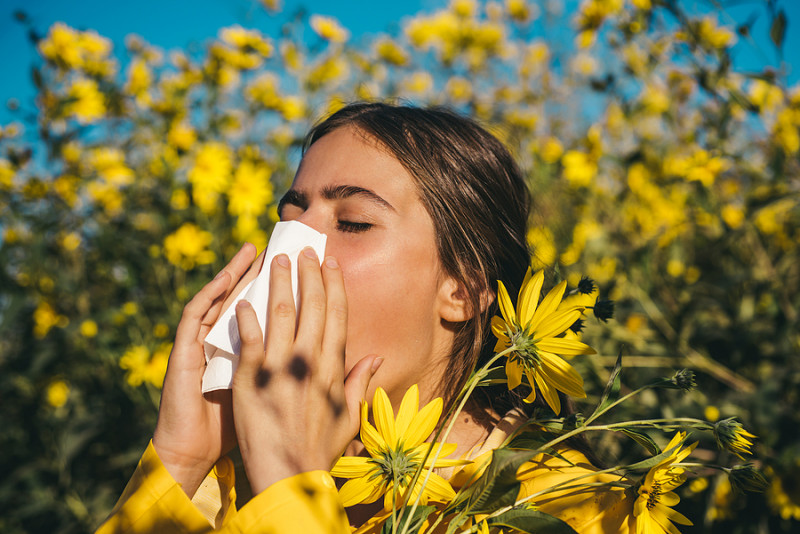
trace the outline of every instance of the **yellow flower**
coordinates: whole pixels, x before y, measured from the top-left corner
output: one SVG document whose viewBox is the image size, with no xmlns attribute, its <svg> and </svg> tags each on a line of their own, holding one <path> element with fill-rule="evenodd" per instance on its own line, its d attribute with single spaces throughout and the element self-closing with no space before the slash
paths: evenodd
<svg viewBox="0 0 800 534">
<path fill-rule="evenodd" d="M 449 79 L 445 86 L 445 90 L 450 100 L 458 102 L 464 102 L 470 99 L 473 94 L 473 89 L 470 81 L 460 76 L 456 76 Z"/>
<path fill-rule="evenodd" d="M 349 37 L 349 32 L 339 24 L 339 23 L 335 18 L 318 15 L 312 15 L 310 19 L 310 24 L 313 30 L 321 37 L 326 40 L 333 42 L 345 42 Z"/>
<path fill-rule="evenodd" d="M 59 408 L 66 404 L 70 394 L 70 387 L 64 380 L 58 379 L 50 383 L 47 388 L 46 395 L 47 403 L 54 408 Z"/>
<path fill-rule="evenodd" d="M 597 174 L 598 170 L 597 163 L 587 154 L 583 152 L 575 150 L 571 150 L 565 153 L 562 160 L 564 168 L 564 178 L 574 187 L 588 186 Z"/>
<path fill-rule="evenodd" d="M 696 443 L 683 450 L 681 448 L 686 437 L 686 432 L 677 432 L 664 450 L 674 449 L 668 456 L 648 472 L 638 489 L 638 496 L 634 502 L 633 513 L 636 529 L 636 534 L 646 534 L 666 532 L 673 534 L 680 534 L 672 521 L 684 525 L 692 525 L 691 521 L 681 514 L 671 508 L 681 500 L 673 490 L 685 482 L 686 477 L 684 468 L 673 465 L 682 461 L 690 454 L 697 444 Z"/>
<path fill-rule="evenodd" d="M 767 473 L 770 479 L 770 484 L 766 491 L 767 500 L 771 509 L 785 520 L 793 519 L 800 522 L 800 492 L 797 491 L 795 482 L 800 466 L 800 461 L 797 461 L 794 467 L 789 470 L 784 476 L 780 476 L 771 468 L 767 468 Z"/>
<path fill-rule="evenodd" d="M 169 262 L 185 270 L 191 270 L 197 264 L 203 265 L 212 263 L 215 259 L 215 253 L 207 248 L 213 239 L 209 232 L 200 230 L 197 226 L 191 223 L 184 223 L 179 229 L 165 238 L 164 243 L 164 254 Z"/>
<path fill-rule="evenodd" d="M 257 216 L 262 214 L 273 200 L 273 190 L 269 179 L 270 172 L 266 165 L 255 163 L 251 161 L 243 161 L 236 170 L 232 186 L 228 192 L 229 199 L 228 210 L 232 215 L 250 215 Z"/>
<path fill-rule="evenodd" d="M 419 410 L 419 388 L 415 384 L 405 393 L 396 419 L 388 396 L 381 387 L 377 389 L 373 397 L 372 409 L 375 427 L 368 421 L 368 405 L 363 402 L 361 410 L 361 439 L 370 457 L 341 457 L 331 471 L 332 476 L 351 479 L 340 488 L 340 497 L 345 507 L 361 503 L 372 503 L 384 495 L 384 509 L 389 510 L 402 504 L 407 488 L 417 470 L 422 469 L 410 496 L 411 503 L 420 495 L 420 503 L 449 502 L 455 495 L 453 488 L 443 477 L 429 471 L 434 468 L 464 465 L 466 461 L 440 458 L 433 462 L 433 455 L 440 445 L 435 443 L 431 454 L 421 467 L 420 464 L 431 445 L 424 442 L 435 429 L 442 411 L 443 403 L 441 398 L 436 398 Z M 456 444 L 443 444 L 441 456 L 452 454 L 456 449 Z M 428 477 L 427 483 L 423 488 L 423 480 Z"/>
<path fill-rule="evenodd" d="M 67 117 L 73 117 L 77 119 L 79 123 L 84 124 L 91 123 L 103 117 L 106 111 L 104 96 L 99 90 L 97 84 L 94 80 L 86 79 L 79 79 L 72 83 L 67 94 L 71 101 L 64 106 L 64 112 Z"/>
<path fill-rule="evenodd" d="M 209 214 L 215 211 L 219 194 L 227 189 L 230 177 L 232 162 L 231 150 L 225 145 L 218 142 L 210 142 L 203 145 L 198 151 L 194 164 L 188 175 L 188 179 L 192 186 L 192 192 L 193 200 L 204 213 Z"/>
<path fill-rule="evenodd" d="M 540 141 L 537 147 L 539 155 L 544 162 L 549 164 L 556 163 L 561 157 L 563 153 L 563 147 L 559 140 L 552 136 L 548 136 Z"/>
<path fill-rule="evenodd" d="M 301 97 L 296 95 L 290 95 L 288 96 L 284 96 L 281 100 L 280 107 L 280 111 L 286 121 L 296 121 L 302 119 L 306 112 L 305 100 Z"/>
<path fill-rule="evenodd" d="M 396 43 L 390 39 L 385 38 L 378 41 L 375 46 L 375 50 L 379 58 L 393 65 L 402 66 L 408 63 L 409 59 L 408 54 Z"/>
<path fill-rule="evenodd" d="M 527 22 L 531 17 L 531 8 L 525 0 L 506 0 L 506 8 L 509 15 L 514 20 L 522 22 Z"/>
<path fill-rule="evenodd" d="M 167 140 L 169 144 L 179 149 L 186 151 L 190 150 L 190 149 L 196 140 L 196 134 L 193 128 L 188 124 L 184 122 L 179 122 L 175 121 L 172 125 L 167 135 Z"/>
<path fill-rule="evenodd" d="M 308 75 L 308 83 L 313 87 L 319 87 L 331 83 L 336 82 L 346 77 L 349 73 L 349 65 L 347 61 L 341 57 L 337 56 L 330 56 L 321 61 L 312 69 Z"/>
<path fill-rule="evenodd" d="M 433 79 L 430 73 L 422 71 L 418 71 L 411 74 L 401 82 L 404 91 L 417 94 L 421 94 L 430 90 L 433 85 Z"/>
<path fill-rule="evenodd" d="M 130 185 L 133 181 L 135 177 L 133 170 L 128 167 L 125 163 L 125 155 L 120 149 L 111 147 L 100 147 L 91 150 L 89 157 L 89 163 L 96 171 L 98 175 L 110 185 L 121 186 Z"/>
<path fill-rule="evenodd" d="M 98 332 L 98 326 L 96 322 L 90 319 L 82 322 L 79 328 L 80 334 L 84 337 L 88 338 L 92 338 L 96 336 Z"/>
<path fill-rule="evenodd" d="M 15 173 L 10 161 L 6 159 L 0 157 L 0 188 L 7 189 L 11 189 L 13 185 L 13 180 Z"/>
<path fill-rule="evenodd" d="M 519 293 L 516 311 L 503 283 L 498 280 L 498 302 L 502 318 L 495 316 L 492 320 L 492 331 L 498 339 L 494 352 L 512 348 L 505 365 L 509 389 L 515 389 L 520 383 L 524 372 L 532 391 L 525 401 L 530 403 L 536 399 L 536 385 L 549 405 L 557 415 L 561 407 L 558 391 L 577 397 L 585 397 L 582 378 L 575 369 L 558 355 L 592 354 L 595 350 L 580 341 L 560 337 L 582 314 L 584 307 L 578 306 L 558 309 L 567 284 L 564 280 L 550 291 L 539 304 L 539 298 L 544 278 L 542 270 L 532 276 L 529 268 Z"/>
<path fill-rule="evenodd" d="M 34 326 L 33 331 L 35 336 L 39 339 L 44 338 L 51 329 L 56 326 L 64 328 L 69 322 L 66 316 L 58 314 L 49 303 L 42 301 L 33 312 Z"/>
<path fill-rule="evenodd" d="M 121 368 L 127 370 L 126 377 L 127 383 L 131 386 L 136 387 L 146 382 L 160 388 L 162 387 L 167 365 L 169 354 L 172 347 L 172 343 L 164 343 L 151 354 L 149 350 L 143 346 L 132 346 L 120 359 L 119 364 Z"/>
</svg>

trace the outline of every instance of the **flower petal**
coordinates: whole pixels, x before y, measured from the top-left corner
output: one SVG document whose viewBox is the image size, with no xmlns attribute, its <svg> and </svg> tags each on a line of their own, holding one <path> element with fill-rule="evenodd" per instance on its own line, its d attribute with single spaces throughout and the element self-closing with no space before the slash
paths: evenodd
<svg viewBox="0 0 800 534">
<path fill-rule="evenodd" d="M 369 481 L 364 477 L 353 479 L 346 482 L 339 491 L 339 496 L 342 502 L 343 506 L 347 507 L 362 503 L 370 503 L 375 501 L 382 493 L 382 488 L 380 483 L 380 479 Z"/>
<path fill-rule="evenodd" d="M 366 402 L 362 402 L 361 430 L 360 431 L 361 440 L 372 457 L 376 457 L 383 451 L 388 448 L 385 440 L 378 432 L 373 425 L 368 422 L 367 415 L 368 407 Z"/>
<path fill-rule="evenodd" d="M 556 415 L 560 415 L 561 403 L 556 389 L 550 385 L 541 373 L 536 373 L 535 375 L 536 383 L 539 388 L 541 393 L 547 403 Z"/>
<path fill-rule="evenodd" d="M 576 320 L 582 316 L 582 308 L 573 308 L 562 311 L 558 311 L 542 321 L 537 330 L 535 336 L 538 338 L 545 338 L 561 334 L 576 322 Z"/>
<path fill-rule="evenodd" d="M 536 342 L 536 346 L 538 350 L 560 354 L 568 355 L 587 354 L 594 354 L 595 352 L 593 348 L 583 342 L 561 338 L 547 337 Z"/>
<path fill-rule="evenodd" d="M 528 325 L 537 310 L 537 306 L 539 301 L 544 278 L 544 274 L 543 270 L 539 270 L 534 276 L 530 277 L 530 267 L 526 279 L 521 288 L 518 303 L 518 321 L 520 325 L 524 327 Z"/>
<path fill-rule="evenodd" d="M 341 457 L 330 471 L 332 476 L 343 478 L 354 478 L 367 475 L 376 466 L 365 457 Z"/>
<path fill-rule="evenodd" d="M 419 407 L 419 392 L 418 387 L 415 383 L 405 394 L 401 403 L 398 413 L 395 425 L 397 436 L 404 436 L 408 428 L 414 417 L 418 413 Z"/>
<path fill-rule="evenodd" d="M 421 409 L 414 417 L 408 427 L 408 431 L 404 437 L 404 448 L 409 449 L 415 447 L 423 442 L 434 430 L 439 421 L 443 406 L 443 402 L 441 397 L 437 397 Z"/>
<path fill-rule="evenodd" d="M 455 497 L 455 493 L 451 485 L 442 477 L 435 473 L 428 473 L 423 471 L 417 481 L 417 485 L 429 499 L 438 502 L 449 502 Z M 427 476 L 428 478 L 427 482 L 423 488 L 422 483 Z"/>
<path fill-rule="evenodd" d="M 502 281 L 498 281 L 498 305 L 502 315 L 506 322 L 512 324 L 516 322 L 516 315 L 509 295 Z"/>
<path fill-rule="evenodd" d="M 537 272 L 535 276 L 531 276 L 531 269 L 529 266 L 519 290 L 519 295 L 517 298 L 517 319 L 523 327 L 527 324 L 533 314 L 536 310 L 536 305 L 539 304 L 539 297 L 542 290 L 542 283 L 544 280 L 544 271 Z"/>
<path fill-rule="evenodd" d="M 534 377 L 536 373 L 529 370 L 525 368 L 525 374 L 528 380 L 528 382 L 531 387 L 531 393 L 523 401 L 527 403 L 531 403 L 535 401 L 537 395 L 537 391 L 535 385 L 535 381 Z"/>
<path fill-rule="evenodd" d="M 491 328 L 494 335 L 499 339 L 508 339 L 507 332 L 507 324 L 505 320 L 497 316 L 493 316 L 491 322 Z"/>
<path fill-rule="evenodd" d="M 512 390 L 519 386 L 521 382 L 523 369 L 516 361 L 512 361 L 511 359 L 507 359 L 505 367 L 505 371 L 508 379 L 508 386 L 509 390 Z"/>
<path fill-rule="evenodd" d="M 545 353 L 540 353 L 542 364 L 541 371 L 549 382 L 557 389 L 573 397 L 584 398 L 586 394 L 583 388 L 583 380 L 579 373 L 568 363 L 556 355 L 552 355 Z"/>
<path fill-rule="evenodd" d="M 530 321 L 529 326 L 532 331 L 536 330 L 541 322 L 547 317 L 551 315 L 557 308 L 563 295 L 567 284 L 566 280 L 564 280 L 550 290 L 544 298 Z"/>
<path fill-rule="evenodd" d="M 397 445 L 397 435 L 395 429 L 395 422 L 394 413 L 388 396 L 383 389 L 379 387 L 375 392 L 372 406 L 373 416 L 377 430 L 391 448 Z"/>
</svg>

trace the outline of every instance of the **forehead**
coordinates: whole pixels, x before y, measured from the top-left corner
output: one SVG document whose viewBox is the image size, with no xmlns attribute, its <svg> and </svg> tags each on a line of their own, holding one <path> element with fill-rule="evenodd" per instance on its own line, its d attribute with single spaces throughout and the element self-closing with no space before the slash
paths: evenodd
<svg viewBox="0 0 800 534">
<path fill-rule="evenodd" d="M 328 133 L 310 146 L 303 157 L 291 188 L 310 192 L 333 185 L 354 185 L 372 190 L 381 196 L 402 197 L 410 196 L 416 198 L 417 190 L 412 176 L 387 148 L 372 137 L 350 126 L 345 126 Z"/>
</svg>

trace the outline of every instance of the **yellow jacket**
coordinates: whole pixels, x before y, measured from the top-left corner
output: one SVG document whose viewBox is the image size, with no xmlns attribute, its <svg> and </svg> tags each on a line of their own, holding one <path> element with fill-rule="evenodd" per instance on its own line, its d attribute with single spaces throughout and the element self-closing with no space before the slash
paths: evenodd
<svg viewBox="0 0 800 534">
<path fill-rule="evenodd" d="M 253 533 L 351 534 L 351 529 L 331 475 L 323 470 L 304 473 L 277 482 L 253 498 L 240 511 L 235 508 L 234 472 L 232 460 L 224 458 L 217 463 L 191 500 L 163 466 L 151 442 L 142 457 L 134 474 L 106 522 L 98 529 L 97 534 L 127 533 L 214 532 Z M 560 457 L 539 455 L 518 470 L 518 479 L 522 481 L 519 498 L 523 498 L 558 484 L 564 484 L 563 488 L 537 496 L 533 502 L 539 510 L 562 519 L 582 534 L 633 533 L 632 515 L 634 496 L 623 488 L 600 485 L 588 488 L 569 489 L 573 478 L 575 484 L 619 482 L 620 476 L 607 474 L 595 475 L 596 470 L 580 452 L 566 448 L 559 451 Z M 501 444 L 516 425 L 503 425 L 514 417 L 506 417 L 473 456 L 478 460 L 487 458 L 487 453 Z M 358 529 L 358 533 L 379 532 L 382 517 L 377 516 Z M 458 489 L 458 473 L 451 479 Z"/>
<path fill-rule="evenodd" d="M 232 533 L 350 533 L 350 528 L 332 477 L 326 471 L 314 471 L 300 474 L 277 482 L 256 496 L 237 512 L 235 505 L 234 472 L 232 461 L 226 457 L 219 461 L 197 491 L 191 500 L 163 466 L 151 442 L 142 456 L 132 477 L 109 517 L 97 530 L 97 534 L 126 533 L 202 533 L 218 531 Z"/>
</svg>

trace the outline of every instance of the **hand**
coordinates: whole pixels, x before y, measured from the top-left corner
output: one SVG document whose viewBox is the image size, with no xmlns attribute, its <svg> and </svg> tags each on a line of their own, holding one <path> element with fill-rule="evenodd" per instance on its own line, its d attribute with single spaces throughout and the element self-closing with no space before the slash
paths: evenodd
<svg viewBox="0 0 800 534">
<path fill-rule="evenodd" d="M 252 264 L 257 250 L 252 244 L 245 244 L 226 267 L 185 306 L 177 331 L 165 378 L 153 444 L 161 460 L 174 479 L 181 484 L 185 492 L 191 497 L 219 458 L 233 448 L 236 442 L 233 421 L 230 390 L 215 391 L 204 395 L 201 390 L 202 378 L 206 365 L 203 346 L 203 340 L 222 311 L 225 301 L 240 285 L 240 279 Z"/>
<path fill-rule="evenodd" d="M 272 263 L 268 304 L 267 335 L 265 344 L 253 309 L 248 303 L 240 302 L 236 310 L 241 341 L 240 363 L 233 382 L 233 410 L 237 437 L 246 472 L 254 494 L 258 494 L 276 481 L 303 472 L 320 469 L 329 470 L 360 429 L 360 401 L 364 398 L 372 376 L 382 361 L 378 356 L 367 356 L 356 364 L 345 379 L 345 346 L 347 330 L 347 304 L 342 273 L 335 259 L 328 256 L 321 268 L 314 250 L 307 247 L 298 258 L 298 274 L 300 289 L 300 314 L 297 318 L 292 293 L 289 260 L 285 255 L 276 256 Z"/>
</svg>

